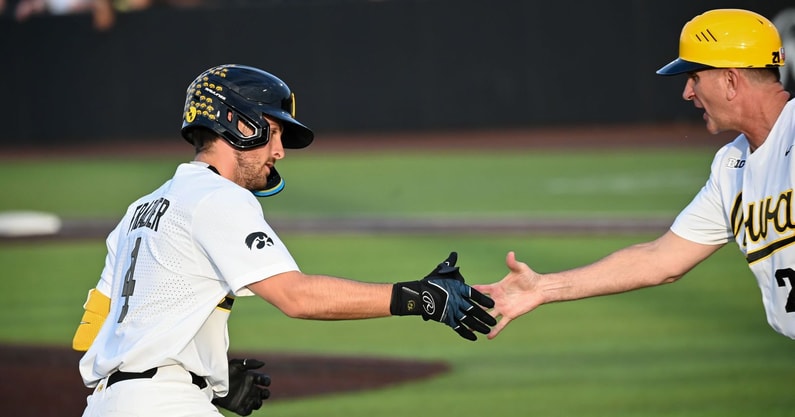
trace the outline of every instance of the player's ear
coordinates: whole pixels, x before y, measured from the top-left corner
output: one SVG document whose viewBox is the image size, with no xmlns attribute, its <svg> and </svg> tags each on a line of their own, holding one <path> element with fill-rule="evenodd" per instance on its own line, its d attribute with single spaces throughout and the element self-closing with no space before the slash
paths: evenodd
<svg viewBox="0 0 795 417">
<path fill-rule="evenodd" d="M 241 117 L 239 117 L 237 121 L 237 129 L 242 136 L 247 138 L 253 136 L 256 130 L 250 123 Z"/>
</svg>

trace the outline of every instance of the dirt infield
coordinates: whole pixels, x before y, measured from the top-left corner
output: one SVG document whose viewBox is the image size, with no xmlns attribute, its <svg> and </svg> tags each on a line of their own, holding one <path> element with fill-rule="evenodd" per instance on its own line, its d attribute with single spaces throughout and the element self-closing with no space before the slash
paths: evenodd
<svg viewBox="0 0 795 417">
<path fill-rule="evenodd" d="M 325 140 L 320 136 L 306 152 L 363 152 L 393 148 L 413 147 L 430 150 L 464 149 L 476 152 L 488 150 L 535 147 L 563 147 L 572 146 L 606 151 L 618 147 L 668 147 L 707 146 L 715 149 L 732 139 L 730 134 L 712 136 L 705 132 L 702 125 L 674 125 L 615 127 L 582 127 L 571 129 L 545 129 L 502 131 L 479 131 L 426 134 L 396 133 L 392 134 L 335 136 Z M 253 352 L 247 353 L 232 352 L 229 356 L 258 358 L 267 362 L 266 371 L 273 379 L 271 401 L 280 401 L 315 395 L 378 388 L 433 376 L 448 370 L 448 365 L 441 362 L 423 362 L 382 358 L 322 357 L 284 353 Z M 21 346 L 0 345 L 0 371 L 7 377 L 0 380 L 0 400 L 7 415 L 44 417 L 81 415 L 89 390 L 82 385 L 77 369 L 80 354 L 63 347 Z M 0 152 L 0 159 L 15 159 L 27 157 L 59 157 L 79 155 L 129 155 L 173 154 L 191 156 L 188 145 L 177 140 L 130 142 L 136 146 L 109 145 L 100 147 L 79 146 L 60 149 L 5 149 Z M 663 230 L 667 222 L 598 220 L 589 223 L 574 225 L 580 233 L 589 228 L 596 232 L 642 231 Z M 104 237 L 112 225 L 105 220 L 65 225 L 62 233 L 47 238 L 67 239 Z M 452 231 L 461 225 L 448 223 L 397 224 L 387 221 L 371 223 L 335 225 L 344 229 L 400 227 L 403 232 L 434 230 Z M 529 222 L 518 225 L 495 220 L 482 222 L 481 229 L 495 231 L 543 231 L 551 228 L 547 221 Z M 318 231 L 330 223 L 308 225 L 305 221 L 300 224 L 281 224 L 280 229 L 315 227 Z M 466 221 L 467 227 L 472 228 L 473 222 Z"/>
<path fill-rule="evenodd" d="M 428 378 L 448 370 L 448 365 L 442 362 L 401 360 L 381 358 L 343 357 L 328 357 L 280 353 L 231 352 L 230 357 L 255 358 L 265 361 L 266 365 L 261 369 L 272 377 L 271 389 L 272 395 L 268 401 L 275 402 L 310 396 L 375 389 L 419 379 Z M 0 368 L 5 376 L 0 381 L 0 401 L 4 406 L 4 414 L 17 417 L 59 417 L 80 415 L 85 405 L 85 398 L 91 391 L 83 386 L 77 367 L 81 353 L 58 347 L 0 345 Z"/>
</svg>

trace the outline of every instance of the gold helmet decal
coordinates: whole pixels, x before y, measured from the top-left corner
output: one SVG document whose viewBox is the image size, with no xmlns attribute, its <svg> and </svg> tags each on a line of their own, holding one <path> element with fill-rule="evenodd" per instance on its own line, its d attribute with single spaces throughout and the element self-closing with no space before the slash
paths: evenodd
<svg viewBox="0 0 795 417">
<path fill-rule="evenodd" d="M 215 108 L 211 105 L 213 102 L 213 97 L 204 94 L 208 92 L 212 94 L 223 92 L 223 86 L 210 82 L 210 75 L 204 75 L 195 81 L 189 88 L 188 96 L 193 98 L 186 105 L 184 116 L 184 120 L 188 123 L 192 123 L 198 117 L 203 117 L 211 120 L 215 120 L 217 116 L 214 112 Z M 227 68 L 213 70 L 210 74 L 225 78 L 228 70 Z"/>
</svg>

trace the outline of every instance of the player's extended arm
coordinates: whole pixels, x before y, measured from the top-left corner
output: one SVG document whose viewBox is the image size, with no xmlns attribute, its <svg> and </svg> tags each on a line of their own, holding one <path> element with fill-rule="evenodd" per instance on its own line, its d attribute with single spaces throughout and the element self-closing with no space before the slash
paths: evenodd
<svg viewBox="0 0 795 417">
<path fill-rule="evenodd" d="M 89 291 L 86 302 L 84 304 L 84 313 L 74 336 L 72 344 L 73 349 L 77 351 L 86 351 L 91 345 L 96 337 L 106 318 L 110 309 L 110 298 L 105 295 L 95 288 Z"/>
<path fill-rule="evenodd" d="M 289 316 L 296 318 L 320 320 L 343 320 L 385 317 L 392 315 L 420 315 L 426 320 L 433 320 L 447 324 L 467 340 L 477 340 L 472 330 L 487 334 L 496 321 L 483 308 L 492 308 L 492 300 L 467 285 L 456 266 L 457 254 L 453 252 L 429 274 L 421 280 L 389 284 L 364 282 L 322 275 L 307 275 L 297 271 L 282 273 L 252 284 L 247 287 Z"/>
<path fill-rule="evenodd" d="M 525 263 L 517 261 L 513 252 L 507 254 L 506 263 L 510 271 L 500 282 L 487 285 L 473 285 L 474 288 L 492 297 L 496 304 L 491 315 L 501 318 L 488 337 L 493 339 L 512 320 L 544 304 L 618 293 L 674 282 L 721 247 L 723 245 L 705 245 L 686 240 L 669 231 L 656 240 L 631 246 L 617 251 L 594 263 L 581 267 L 556 273 L 540 274 L 534 271 Z"/>
</svg>

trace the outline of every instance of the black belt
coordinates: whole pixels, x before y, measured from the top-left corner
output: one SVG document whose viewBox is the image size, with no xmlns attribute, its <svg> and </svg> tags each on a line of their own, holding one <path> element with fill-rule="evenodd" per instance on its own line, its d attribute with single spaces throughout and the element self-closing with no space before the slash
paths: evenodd
<svg viewBox="0 0 795 417">
<path fill-rule="evenodd" d="M 152 368 L 143 372 L 126 372 L 118 371 L 110 375 L 107 382 L 107 388 L 118 382 L 133 379 L 151 379 L 157 372 L 157 368 Z M 204 389 L 207 385 L 206 380 L 192 372 L 189 372 L 192 379 L 192 383 L 201 389 Z"/>
</svg>

